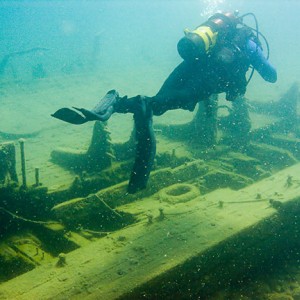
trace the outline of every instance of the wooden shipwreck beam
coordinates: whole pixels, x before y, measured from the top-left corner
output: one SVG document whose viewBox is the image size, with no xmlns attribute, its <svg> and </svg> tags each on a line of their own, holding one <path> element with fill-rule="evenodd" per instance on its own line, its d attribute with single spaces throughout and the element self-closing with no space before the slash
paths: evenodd
<svg viewBox="0 0 300 300">
<path fill-rule="evenodd" d="M 184 193 L 188 194 L 192 189 L 186 188 L 189 184 L 185 182 L 185 189 L 179 183 L 161 190 L 152 196 L 118 207 L 118 211 L 133 214 L 136 218 L 136 223 L 113 233 L 82 248 L 61 256 L 59 265 L 53 258 L 53 263 L 42 266 L 0 285 L 0 299 L 120 299 L 153 299 L 159 295 L 166 299 L 184 292 L 199 293 L 215 280 L 227 282 L 251 269 L 255 260 L 257 264 L 262 264 L 283 247 L 290 242 L 286 237 L 285 222 L 290 222 L 295 230 L 299 233 L 299 220 L 294 215 L 293 210 L 299 211 L 300 187 L 299 163 L 270 177 L 238 191 L 226 189 L 218 190 L 202 196 L 196 194 L 195 198 L 182 197 Z M 183 198 L 188 199 L 188 202 L 182 202 Z"/>
</svg>

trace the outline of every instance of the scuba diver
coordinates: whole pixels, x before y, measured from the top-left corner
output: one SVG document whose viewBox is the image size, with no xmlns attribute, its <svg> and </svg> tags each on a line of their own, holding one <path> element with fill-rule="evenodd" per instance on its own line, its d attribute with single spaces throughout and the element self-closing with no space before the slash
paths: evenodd
<svg viewBox="0 0 300 300">
<path fill-rule="evenodd" d="M 227 12 L 225 13 L 216 13 L 193 31 L 185 30 L 185 35 L 177 44 L 178 51 L 183 60 L 173 71 L 166 80 L 156 95 L 152 97 L 138 95 L 132 98 L 122 97 L 114 90 L 109 91 L 92 110 L 81 108 L 62 108 L 55 112 L 52 116 L 69 123 L 76 124 L 82 124 L 89 121 L 107 121 L 113 113 L 133 113 L 134 119 L 137 144 L 135 162 L 131 174 L 128 187 L 128 193 L 134 193 L 146 187 L 156 152 L 156 143 L 152 125 L 152 117 L 161 115 L 169 110 L 180 109 L 193 111 L 198 101 L 207 101 L 212 94 L 226 93 L 226 99 L 234 102 L 243 101 L 247 85 L 253 74 L 254 68 L 265 81 L 274 83 L 277 79 L 277 73 L 274 67 L 269 63 L 268 58 L 264 56 L 259 38 L 259 34 L 263 37 L 269 50 L 268 43 L 258 29 L 257 21 L 254 14 L 249 13 L 239 17 L 237 12 L 233 13 Z M 243 23 L 243 18 L 252 14 L 256 23 L 256 28 L 250 27 Z M 251 66 L 252 73 L 247 81 L 246 73 Z"/>
</svg>

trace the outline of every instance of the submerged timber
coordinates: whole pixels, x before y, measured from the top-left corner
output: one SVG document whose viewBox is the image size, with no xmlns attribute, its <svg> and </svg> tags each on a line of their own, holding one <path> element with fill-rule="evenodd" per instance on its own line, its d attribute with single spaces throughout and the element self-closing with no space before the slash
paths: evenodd
<svg viewBox="0 0 300 300">
<path fill-rule="evenodd" d="M 250 110 L 251 117 L 261 114 L 271 117 L 273 121 L 252 131 L 246 145 L 241 145 L 241 139 L 232 139 L 232 132 L 226 132 L 226 125 L 231 124 L 230 115 L 220 116 L 218 121 L 200 108 L 191 123 L 171 126 L 158 124 L 156 128 L 159 147 L 155 169 L 152 173 L 147 189 L 131 196 L 126 193 L 127 181 L 132 163 L 134 144 L 131 137 L 128 142 L 119 144 L 113 143 L 107 125 L 95 122 L 90 145 L 86 150 L 70 149 L 55 149 L 50 153 L 53 164 L 48 172 L 56 172 L 59 166 L 69 171 L 63 182 L 50 189 L 40 178 L 41 169 L 29 169 L 25 163 L 26 148 L 30 140 L 17 143 L 5 141 L 0 145 L 1 183 L 1 233 L 3 237 L 0 247 L 1 274 L 0 299 L 61 299 L 81 297 L 89 299 L 124 299 L 141 298 L 152 299 L 159 296 L 168 299 L 177 297 L 209 295 L 219 287 L 226 287 L 229 283 L 244 280 L 265 265 L 272 265 L 277 257 L 289 255 L 288 251 L 299 248 L 300 180 L 299 170 L 300 144 L 299 117 L 296 110 L 299 97 L 298 85 L 294 84 L 282 98 L 271 104 L 252 103 L 257 109 Z M 16 171 L 16 147 L 21 147 L 21 172 Z M 208 119 L 210 127 L 199 127 L 199 117 Z M 28 176 L 34 175 L 35 184 L 28 184 Z M 202 140 L 206 140 L 207 144 L 200 147 Z M 186 141 L 187 131 L 192 138 Z"/>
</svg>

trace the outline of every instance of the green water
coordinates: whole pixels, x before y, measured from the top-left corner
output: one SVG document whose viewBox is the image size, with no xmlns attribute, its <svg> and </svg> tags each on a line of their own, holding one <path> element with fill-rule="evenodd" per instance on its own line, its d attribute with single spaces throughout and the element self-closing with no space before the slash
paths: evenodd
<svg viewBox="0 0 300 300">
<path fill-rule="evenodd" d="M 185 28 L 195 28 L 218 10 L 239 10 L 241 14 L 253 11 L 258 19 L 259 29 L 266 37 L 270 47 L 270 60 L 278 72 L 278 81 L 274 84 L 266 83 L 256 72 L 247 89 L 246 96 L 249 101 L 267 103 L 277 101 L 299 78 L 299 41 L 297 37 L 299 2 L 295 0 L 270 1 L 223 0 L 159 1 L 0 1 L 0 144 L 12 142 L 16 150 L 16 169 L 19 180 L 18 185 L 2 184 L 0 188 L 0 263 L 3 267 L 0 288 L 0 299 L 6 299 L 7 291 L 4 282 L 39 266 L 51 270 L 61 252 L 67 252 L 67 261 L 76 261 L 75 249 L 90 249 L 95 242 L 105 249 L 112 247 L 111 264 L 122 290 L 126 291 L 126 275 L 135 274 L 144 284 L 127 299 L 300 299 L 298 238 L 299 230 L 298 207 L 292 209 L 294 214 L 274 220 L 274 238 L 259 249 L 251 246 L 250 238 L 243 241 L 240 236 L 205 253 L 203 259 L 172 266 L 173 258 L 166 258 L 162 265 L 171 266 L 168 272 L 161 266 L 143 273 L 144 266 L 141 262 L 156 256 L 165 255 L 165 243 L 161 249 L 145 249 L 143 245 L 132 245 L 134 255 L 121 257 L 130 265 L 125 271 L 117 268 L 122 247 L 131 243 L 137 233 L 127 236 L 117 232 L 121 228 L 130 229 L 132 225 L 142 223 L 150 242 L 152 218 L 155 226 L 161 220 L 168 222 L 168 217 L 160 217 L 158 201 L 162 201 L 165 212 L 172 208 L 172 200 L 163 202 L 160 189 L 183 182 L 199 192 L 185 197 L 190 191 L 186 186 L 182 195 L 177 195 L 181 189 L 177 187 L 173 196 L 179 204 L 178 222 L 174 210 L 169 217 L 173 225 L 163 226 L 163 238 L 173 238 L 172 226 L 180 225 L 182 230 L 197 225 L 198 219 L 179 219 L 187 212 L 193 211 L 198 204 L 189 204 L 190 199 L 201 198 L 219 188 L 242 189 L 298 162 L 299 124 L 288 130 L 278 132 L 281 143 L 279 152 L 258 138 L 253 143 L 261 144 L 241 153 L 230 147 L 230 138 L 226 137 L 227 132 L 219 123 L 218 143 L 204 150 L 192 127 L 178 129 L 177 125 L 187 124 L 193 120 L 196 112 L 177 110 L 153 118 L 157 141 L 157 156 L 154 167 L 156 171 L 168 167 L 173 171 L 151 176 L 150 185 L 142 194 L 129 196 L 125 193 L 134 157 L 134 147 L 126 144 L 134 130 L 132 114 L 116 114 L 106 123 L 115 156 L 109 169 L 88 172 L 75 166 L 79 156 L 87 153 L 92 137 L 94 122 L 75 126 L 55 120 L 50 115 L 62 107 L 81 107 L 92 108 L 108 90 L 115 89 L 123 96 L 155 95 L 169 74 L 182 61 L 175 48 Z M 260 114 L 256 111 L 251 113 L 252 131 L 278 121 L 278 116 Z M 92 279 L 86 284 L 84 275 L 77 278 L 77 293 L 86 297 L 102 287 L 100 281 L 95 289 Z M 22 168 L 19 138 L 25 138 L 27 189 L 22 189 Z M 52 152 L 58 149 L 78 156 L 69 160 L 67 168 L 53 160 Z M 68 210 L 51 210 L 71 199 L 86 199 Z M 227 116 L 231 106 L 222 94 L 219 98 L 220 116 Z M 223 273 L 218 272 L 217 266 L 210 272 L 203 270 L 197 274 L 196 265 L 207 268 L 216 257 Z M 248 266 L 241 269 L 244 275 L 240 281 L 236 278 L 235 267 L 225 270 L 228 263 Z M 112 299 L 123 294 L 114 285 L 105 297 Z M 63 271 L 55 269 L 53 276 L 70 287 L 68 280 L 62 275 Z M 235 262 L 227 245 L 234 247 L 235 242 L 245 246 L 237 249 Z M 105 190 L 100 204 L 88 196 Z M 177 257 L 183 257 L 191 248 L 178 247 Z M 41 222 L 53 222 L 57 229 L 46 230 Z M 298 188 L 298 179 L 291 179 L 291 190 Z M 204 165 L 192 167 L 188 164 L 203 159 Z M 64 292 L 59 293 L 50 299 L 64 299 Z M 101 245 L 103 231 L 109 246 Z M 176 239 L 185 243 L 186 238 L 182 232 Z M 216 208 L 223 205 L 216 199 L 212 206 Z M 97 261 L 92 261 L 93 266 L 86 274 L 97 268 Z M 243 256 L 249 245 L 251 255 Z M 249 26 L 255 26 L 253 19 L 248 18 Z M 268 255 L 268 248 L 273 245 L 275 250 Z M 116 184 L 121 184 L 120 188 L 108 190 Z M 169 243 L 173 248 L 178 245 L 173 240 Z M 215 221 L 210 221 L 209 228 L 215 227 Z M 39 186 L 36 175 L 37 167 L 39 171 Z M 34 277 L 27 281 L 34 286 Z M 129 208 L 123 204 L 137 203 Z M 9 285 L 8 290 L 13 294 L 14 288 Z M 287 141 L 281 138 L 292 138 L 291 144 Z M 284 223 L 283 227 L 277 226 L 277 221 Z M 44 299 L 36 293 L 34 299 Z M 160 271 L 166 275 L 156 278 Z M 157 254 L 148 257 L 150 251 Z"/>
</svg>

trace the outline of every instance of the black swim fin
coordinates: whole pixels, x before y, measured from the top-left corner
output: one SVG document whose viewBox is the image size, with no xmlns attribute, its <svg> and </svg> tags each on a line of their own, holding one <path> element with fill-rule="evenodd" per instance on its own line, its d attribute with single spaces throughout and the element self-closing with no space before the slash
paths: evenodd
<svg viewBox="0 0 300 300">
<path fill-rule="evenodd" d="M 78 125 L 86 123 L 88 120 L 83 116 L 77 112 L 68 108 L 62 108 L 58 110 L 53 114 L 51 116 L 60 120 L 73 124 Z"/>
<path fill-rule="evenodd" d="M 102 114 L 97 113 L 93 108 L 93 110 L 89 110 L 82 108 L 72 107 L 82 113 L 85 117 L 87 121 L 92 121 L 96 120 L 103 121 L 103 122 L 108 120 L 114 111 L 114 107 L 113 106 L 109 106 L 106 111 Z"/>
<path fill-rule="evenodd" d="M 67 108 L 62 108 L 55 112 L 52 116 L 63 121 L 73 124 L 79 125 L 85 123 L 89 121 L 97 121 L 95 120 L 103 121 L 107 121 L 110 117 L 115 111 L 115 107 L 119 100 L 119 94 L 114 90 L 110 90 L 97 104 L 92 110 L 88 110 L 84 108 L 73 107 L 74 110 Z"/>
</svg>

